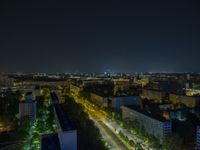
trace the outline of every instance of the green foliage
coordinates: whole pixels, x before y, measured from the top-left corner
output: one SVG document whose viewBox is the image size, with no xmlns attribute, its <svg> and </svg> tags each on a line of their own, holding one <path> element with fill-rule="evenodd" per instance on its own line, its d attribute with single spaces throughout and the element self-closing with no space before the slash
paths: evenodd
<svg viewBox="0 0 200 150">
<path fill-rule="evenodd" d="M 64 86 L 63 85 L 62 92 L 63 96 L 66 97 L 70 92 L 70 86 L 68 85 Z"/>
<path fill-rule="evenodd" d="M 125 129 L 126 129 L 130 132 L 135 134 L 141 139 L 144 141 L 146 141 L 152 148 L 156 148 L 159 149 L 160 147 L 160 143 L 158 139 L 157 139 L 153 136 L 149 134 L 145 131 L 144 127 L 140 125 L 137 121 L 133 121 L 127 120 L 128 121 L 122 120 L 122 119 L 121 115 L 117 114 L 114 114 L 113 116 L 113 120 L 119 124 Z M 124 138 L 122 134 L 123 133 L 119 133 L 122 138 L 126 141 L 128 140 Z M 134 142 L 131 142 L 132 145 L 135 145 L 132 147 L 134 147 L 137 145 L 132 143 Z M 130 143 L 130 141 L 128 142 Z"/>
<path fill-rule="evenodd" d="M 58 126 L 57 125 L 54 117 L 54 113 L 53 106 L 45 106 L 44 103 L 38 103 L 38 107 L 37 118 L 33 125 L 32 123 L 31 126 L 29 123 L 23 124 L 23 125 L 20 129 L 19 133 L 21 138 L 21 140 L 23 140 L 25 144 L 23 145 L 21 149 L 27 150 L 28 149 L 35 150 L 39 150 L 40 149 L 41 141 L 41 136 L 46 134 L 50 134 L 55 132 L 58 130 Z M 45 99 L 41 99 L 44 101 L 45 101 Z"/>
<path fill-rule="evenodd" d="M 165 137 L 164 141 L 163 142 L 163 149 L 166 150 L 182 150 L 182 141 L 180 137 L 176 134 L 172 134 L 172 135 Z"/>
<path fill-rule="evenodd" d="M 138 150 L 143 150 L 143 149 L 139 143 L 138 143 L 136 144 L 135 145 L 135 149 Z"/>
<path fill-rule="evenodd" d="M 19 100 L 21 97 L 21 93 L 19 91 L 13 92 L 12 93 L 11 89 L 9 89 L 5 92 L 0 93 L 0 95 L 3 95 L 3 97 L 0 97 L 0 112 L 4 112 L 2 113 L 0 113 L 0 121 L 9 122 L 13 122 L 15 124 L 17 123 L 17 119 L 16 116 L 18 112 L 18 106 Z"/>
<path fill-rule="evenodd" d="M 129 141 L 128 137 L 126 137 L 120 130 L 119 135 L 126 143 L 129 143 Z"/>
<path fill-rule="evenodd" d="M 135 147 L 135 142 L 132 140 L 129 141 L 130 146 Z"/>
<path fill-rule="evenodd" d="M 91 93 L 86 92 L 81 90 L 79 93 L 79 97 L 83 97 L 81 98 L 89 100 L 91 99 L 90 94 Z"/>
</svg>

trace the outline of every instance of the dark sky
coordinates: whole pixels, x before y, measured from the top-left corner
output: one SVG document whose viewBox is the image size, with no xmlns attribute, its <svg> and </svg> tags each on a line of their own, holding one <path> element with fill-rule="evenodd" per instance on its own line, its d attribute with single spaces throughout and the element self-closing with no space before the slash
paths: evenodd
<svg viewBox="0 0 200 150">
<path fill-rule="evenodd" d="M 82 1 L 70 0 L 60 1 L 50 0 L 46 1 L 38 0 L 15 1 L 1 0 L 0 5 L 0 67 L 0 71 L 15 71 L 66 72 L 82 71 L 87 72 L 101 72 L 107 69 L 114 71 L 132 72 L 139 71 L 200 71 L 200 6 L 198 1 L 188 0 L 156 0 L 111 0 L 100 1 L 94 0 L 90 1 L 80 0 Z"/>
</svg>

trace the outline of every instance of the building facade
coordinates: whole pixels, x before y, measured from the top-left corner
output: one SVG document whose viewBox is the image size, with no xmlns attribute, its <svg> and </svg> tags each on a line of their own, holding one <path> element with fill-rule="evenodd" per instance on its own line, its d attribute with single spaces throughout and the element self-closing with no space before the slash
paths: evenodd
<svg viewBox="0 0 200 150">
<path fill-rule="evenodd" d="M 26 121 L 34 122 L 36 118 L 37 106 L 37 105 L 36 101 L 30 100 L 29 101 L 27 100 L 25 101 L 23 101 L 19 103 L 19 112 L 20 120 L 23 121 L 28 120 Z"/>
<path fill-rule="evenodd" d="M 58 132 L 53 134 L 48 135 L 44 135 L 42 138 L 41 147 L 42 150 L 77 150 L 77 131 L 68 116 L 67 112 L 65 108 L 62 104 L 59 104 L 59 100 L 57 94 L 54 92 L 52 92 L 51 95 L 51 99 L 54 110 L 54 112 L 57 124 L 59 128 Z"/>
<path fill-rule="evenodd" d="M 200 150 L 200 125 L 197 126 L 196 137 L 196 144 L 197 150 Z"/>
<path fill-rule="evenodd" d="M 90 95 L 91 101 L 100 106 L 107 107 L 108 107 L 108 98 L 106 97 L 101 96 L 94 93 L 90 93 Z"/>
<path fill-rule="evenodd" d="M 130 87 L 130 80 L 128 79 L 113 79 L 112 82 L 113 80 L 114 87 L 113 91 L 113 95 L 116 95 L 118 91 L 125 91 L 129 89 Z"/>
<path fill-rule="evenodd" d="M 170 94 L 169 96 L 169 100 L 174 104 L 184 104 L 188 107 L 193 108 L 197 106 L 198 103 L 199 105 L 199 98 L 195 97 L 186 96 L 184 95 Z"/>
<path fill-rule="evenodd" d="M 158 139 L 159 139 L 162 144 L 162 142 L 164 137 L 167 135 L 171 134 L 172 130 L 172 124 L 171 120 L 167 120 L 162 117 L 157 117 L 153 116 L 149 113 L 140 109 L 136 108 L 137 107 L 122 106 L 122 115 L 123 119 L 127 120 L 136 121 L 140 124 L 140 126 L 144 127 L 145 131 L 150 134 L 154 136 Z"/>
<path fill-rule="evenodd" d="M 164 92 L 155 90 L 143 89 L 142 91 L 141 98 L 152 100 L 157 103 L 161 103 L 163 99 L 167 98 L 166 97 L 165 93 Z"/>
<path fill-rule="evenodd" d="M 118 111 L 120 111 L 121 106 L 129 106 L 133 105 L 138 106 L 141 104 L 141 100 L 139 96 L 121 96 L 117 97 L 108 98 L 111 99 L 111 108 L 112 106 L 113 110 Z"/>
<path fill-rule="evenodd" d="M 82 91 L 82 88 L 78 86 L 71 84 L 70 85 L 70 92 L 75 95 L 78 96 L 80 91 Z"/>
</svg>

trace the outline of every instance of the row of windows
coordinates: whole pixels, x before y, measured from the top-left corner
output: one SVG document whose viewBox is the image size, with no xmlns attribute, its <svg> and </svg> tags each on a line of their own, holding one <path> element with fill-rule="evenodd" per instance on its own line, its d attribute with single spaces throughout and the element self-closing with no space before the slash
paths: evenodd
<svg viewBox="0 0 200 150">
<path fill-rule="evenodd" d="M 200 140 L 200 134 L 197 134 L 197 138 L 199 138 Z"/>
</svg>

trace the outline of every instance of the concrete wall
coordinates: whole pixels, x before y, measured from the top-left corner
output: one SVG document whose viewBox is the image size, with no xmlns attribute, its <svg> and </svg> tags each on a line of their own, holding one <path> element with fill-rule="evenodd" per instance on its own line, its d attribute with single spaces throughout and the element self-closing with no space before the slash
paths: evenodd
<svg viewBox="0 0 200 150">
<path fill-rule="evenodd" d="M 61 148 L 61 150 L 77 150 L 77 131 L 75 130 L 71 130 L 69 131 L 59 132 L 58 135 L 59 140 Z"/>
<path fill-rule="evenodd" d="M 25 118 L 26 117 L 27 118 L 31 121 L 35 121 L 36 117 L 36 110 L 37 112 L 36 107 L 36 102 L 31 102 L 33 103 L 19 103 L 19 112 L 20 118 Z"/>
<path fill-rule="evenodd" d="M 150 90 L 143 89 L 141 96 L 142 98 L 146 98 L 150 100 L 154 100 L 154 101 L 159 103 L 163 101 L 162 100 L 164 97 L 164 93 L 160 91 Z"/>
<path fill-rule="evenodd" d="M 94 103 L 100 106 L 107 107 L 108 105 L 108 101 L 106 97 L 103 97 L 98 95 L 94 93 L 90 93 L 91 99 Z"/>
<path fill-rule="evenodd" d="M 141 103 L 140 97 L 136 96 L 126 96 L 122 97 L 116 97 L 110 98 L 112 102 L 112 107 L 114 110 L 119 111 L 121 106 L 126 106 L 124 105 L 129 106 L 134 105 L 139 106 Z"/>
<path fill-rule="evenodd" d="M 170 127 L 171 128 L 171 121 L 162 122 L 160 121 L 143 114 L 132 109 L 126 107 L 122 107 L 122 115 L 123 119 L 127 120 L 136 121 L 141 125 L 139 126 L 143 126 L 146 132 L 150 134 L 155 136 L 156 138 L 160 140 L 161 144 L 164 136 L 167 132 L 164 131 L 166 125 L 169 125 Z M 171 133 L 171 129 L 170 130 Z"/>
<path fill-rule="evenodd" d="M 180 103 L 184 104 L 188 107 L 193 108 L 197 106 L 195 105 L 197 105 L 199 101 L 200 100 L 195 97 L 184 96 L 182 95 L 170 94 L 169 99 L 173 104 L 177 104 Z"/>
</svg>

